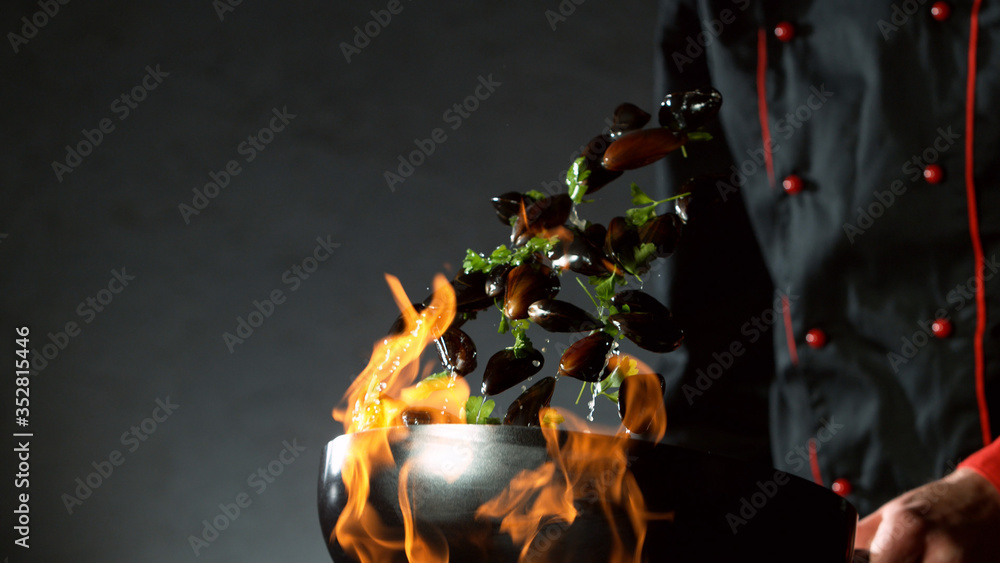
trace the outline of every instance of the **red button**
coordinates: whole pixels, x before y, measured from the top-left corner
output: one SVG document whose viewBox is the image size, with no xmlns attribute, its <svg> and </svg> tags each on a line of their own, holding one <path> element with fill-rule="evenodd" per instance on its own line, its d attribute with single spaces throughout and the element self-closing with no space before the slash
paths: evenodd
<svg viewBox="0 0 1000 563">
<path fill-rule="evenodd" d="M 793 195 L 801 192 L 804 186 L 803 180 L 798 175 L 789 175 L 783 180 L 782 185 L 786 193 Z"/>
<path fill-rule="evenodd" d="M 944 172 L 941 166 L 935 164 L 931 164 L 926 167 L 923 172 L 923 176 L 928 183 L 934 184 L 938 184 L 942 182 L 944 178 Z"/>
<path fill-rule="evenodd" d="M 805 338 L 806 343 L 811 347 L 815 349 L 823 348 L 827 341 L 827 337 L 824 331 L 817 329 L 811 329 L 806 333 Z"/>
<path fill-rule="evenodd" d="M 931 328 L 934 335 L 938 338 L 945 338 L 951 335 L 953 328 L 951 321 L 941 318 L 943 319 L 937 319 L 932 323 Z"/>
<path fill-rule="evenodd" d="M 851 483 L 847 479 L 843 478 L 838 478 L 840 479 L 835 480 L 831 487 L 832 491 L 836 493 L 841 496 L 845 496 L 851 493 L 852 487 Z"/>
<path fill-rule="evenodd" d="M 933 4 L 931 8 L 931 14 L 933 18 L 939 21 L 945 21 L 951 16 L 951 6 L 947 2 L 939 1 Z"/>
<path fill-rule="evenodd" d="M 790 41 L 794 38 L 795 30 L 792 24 L 786 21 L 777 24 L 774 29 L 774 34 L 777 39 L 784 42 Z"/>
</svg>

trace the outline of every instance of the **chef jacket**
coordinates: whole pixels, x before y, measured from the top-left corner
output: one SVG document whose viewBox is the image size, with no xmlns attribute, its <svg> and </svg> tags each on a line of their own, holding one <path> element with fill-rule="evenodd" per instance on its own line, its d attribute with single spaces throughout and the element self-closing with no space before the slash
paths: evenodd
<svg viewBox="0 0 1000 563">
<path fill-rule="evenodd" d="M 657 70 L 657 94 L 713 86 L 724 99 L 710 142 L 688 142 L 687 157 L 672 153 L 661 169 L 666 190 L 676 192 L 689 177 L 715 173 L 712 205 L 692 213 L 679 252 L 665 263 L 667 303 L 687 330 L 683 349 L 665 357 L 671 432 L 676 442 L 756 460 L 766 448 L 774 466 L 835 489 L 866 514 L 900 493 L 947 474 L 965 458 L 993 441 L 1000 429 L 1000 284 L 1000 110 L 1000 2 L 961 2 L 841 0 L 834 1 L 669 0 L 661 2 Z"/>
</svg>

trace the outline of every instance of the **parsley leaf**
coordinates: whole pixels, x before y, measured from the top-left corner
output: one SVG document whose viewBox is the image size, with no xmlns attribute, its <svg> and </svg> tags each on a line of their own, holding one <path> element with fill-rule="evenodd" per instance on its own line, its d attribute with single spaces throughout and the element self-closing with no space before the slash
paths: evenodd
<svg viewBox="0 0 1000 563">
<path fill-rule="evenodd" d="M 470 396 L 465 405 L 466 421 L 467 424 L 499 424 L 499 420 L 489 416 L 495 408 L 495 401 L 481 396 Z"/>
<path fill-rule="evenodd" d="M 571 198 L 574 203 L 581 203 L 586 192 L 588 186 L 584 183 L 591 174 L 590 169 L 584 169 L 585 158 L 581 156 L 575 160 L 567 172 L 566 182 L 568 187 L 568 191 Z"/>
<path fill-rule="evenodd" d="M 466 273 L 479 272 L 488 273 L 498 266 L 505 265 L 518 266 L 535 253 L 549 254 L 558 242 L 557 238 L 546 239 L 541 237 L 534 237 L 521 247 L 511 250 L 505 245 L 499 245 L 488 257 L 469 249 L 463 262 L 463 268 Z"/>
</svg>

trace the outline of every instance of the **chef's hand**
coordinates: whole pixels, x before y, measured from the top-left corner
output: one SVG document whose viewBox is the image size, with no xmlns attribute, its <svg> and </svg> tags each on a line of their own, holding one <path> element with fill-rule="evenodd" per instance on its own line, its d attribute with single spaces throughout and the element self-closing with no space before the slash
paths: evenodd
<svg viewBox="0 0 1000 563">
<path fill-rule="evenodd" d="M 960 468 L 946 477 L 903 494 L 884 505 L 859 523 L 856 538 L 856 549 L 870 549 L 870 563 L 995 563 L 1000 553 L 1000 493 L 989 481 L 970 469 Z"/>
</svg>

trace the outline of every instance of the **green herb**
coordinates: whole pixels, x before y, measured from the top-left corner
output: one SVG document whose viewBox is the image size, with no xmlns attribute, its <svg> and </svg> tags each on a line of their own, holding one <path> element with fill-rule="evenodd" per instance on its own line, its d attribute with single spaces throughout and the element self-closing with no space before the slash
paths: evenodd
<svg viewBox="0 0 1000 563">
<path fill-rule="evenodd" d="M 661 204 L 689 195 L 689 193 L 686 193 L 674 196 L 659 201 L 655 201 L 650 197 L 636 184 L 632 182 L 631 187 L 632 203 L 638 207 L 626 210 L 625 214 L 626 220 L 629 224 L 636 227 L 640 227 L 657 216 L 655 208 Z"/>
<path fill-rule="evenodd" d="M 567 176 L 566 181 L 570 197 L 574 203 L 581 203 L 587 190 L 587 185 L 584 183 L 591 174 L 589 169 L 585 170 L 584 167 L 585 158 L 581 156 L 575 160 L 567 172 Z"/>
<path fill-rule="evenodd" d="M 511 321 L 511 331 L 515 338 L 515 344 L 510 348 L 514 353 L 515 358 L 520 359 L 525 357 L 534 349 L 531 341 L 528 337 L 526 332 L 531 323 L 526 319 Z"/>
<path fill-rule="evenodd" d="M 465 405 L 466 419 L 466 424 L 500 424 L 500 420 L 489 416 L 495 408 L 495 401 L 481 396 L 470 396 Z"/>
<path fill-rule="evenodd" d="M 524 195 L 529 197 L 537 201 L 540 200 L 545 199 L 547 196 L 543 193 L 537 190 L 529 190 L 525 192 L 524 191 Z"/>
<path fill-rule="evenodd" d="M 469 249 L 463 262 L 464 272 L 469 273 L 476 271 L 488 273 L 498 266 L 505 265 L 518 266 L 535 253 L 549 254 L 558 242 L 558 238 L 547 239 L 540 237 L 533 237 L 524 245 L 511 251 L 506 245 L 499 245 L 488 257 Z"/>
<path fill-rule="evenodd" d="M 595 292 L 598 300 L 603 307 L 610 308 L 610 299 L 614 296 L 617 285 L 625 285 L 627 282 L 623 276 L 615 274 L 610 274 L 606 276 L 590 276 L 589 283 L 595 286 Z"/>
<path fill-rule="evenodd" d="M 713 137 L 710 133 L 703 131 L 695 131 L 687 134 L 687 139 L 693 141 L 709 141 L 713 139 Z"/>
</svg>

